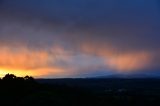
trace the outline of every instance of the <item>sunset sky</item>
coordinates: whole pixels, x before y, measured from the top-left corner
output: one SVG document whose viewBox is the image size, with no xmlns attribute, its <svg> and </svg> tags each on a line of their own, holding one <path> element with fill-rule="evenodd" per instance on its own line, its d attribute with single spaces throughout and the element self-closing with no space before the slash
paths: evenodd
<svg viewBox="0 0 160 106">
<path fill-rule="evenodd" d="M 142 73 L 152 75 L 160 75 L 160 0 L 0 0 L 0 77 L 8 73 L 12 73 L 19 76 L 30 75 L 36 77 L 47 78 L 80 77 L 90 77 L 121 74 L 129 74 Z"/>
</svg>

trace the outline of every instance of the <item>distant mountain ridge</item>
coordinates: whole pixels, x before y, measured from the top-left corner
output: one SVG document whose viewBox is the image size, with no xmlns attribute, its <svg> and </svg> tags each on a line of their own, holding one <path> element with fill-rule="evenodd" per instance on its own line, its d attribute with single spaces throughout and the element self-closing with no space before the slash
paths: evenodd
<svg viewBox="0 0 160 106">
<path fill-rule="evenodd" d="M 155 75 L 147 74 L 114 74 L 110 75 L 100 76 L 93 77 L 96 78 L 160 78 L 160 75 L 157 75 L 153 74 Z"/>
</svg>

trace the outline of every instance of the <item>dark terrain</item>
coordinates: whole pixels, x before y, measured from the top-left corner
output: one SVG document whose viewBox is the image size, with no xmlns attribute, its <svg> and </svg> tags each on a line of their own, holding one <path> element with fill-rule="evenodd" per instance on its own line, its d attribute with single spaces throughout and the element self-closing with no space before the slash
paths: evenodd
<svg viewBox="0 0 160 106">
<path fill-rule="evenodd" d="M 112 78 L 107 79 L 103 78 L 103 79 L 98 78 L 90 79 L 38 79 L 36 80 L 31 77 L 28 76 L 24 77 L 17 77 L 12 74 L 8 74 L 0 80 L 0 105 L 3 106 L 8 106 L 6 105 L 15 106 L 93 106 L 91 105 L 98 106 L 159 106 L 160 104 L 160 79 L 148 78 L 138 79 L 125 79 L 121 78 L 121 79 L 117 78 L 111 79 Z"/>
</svg>

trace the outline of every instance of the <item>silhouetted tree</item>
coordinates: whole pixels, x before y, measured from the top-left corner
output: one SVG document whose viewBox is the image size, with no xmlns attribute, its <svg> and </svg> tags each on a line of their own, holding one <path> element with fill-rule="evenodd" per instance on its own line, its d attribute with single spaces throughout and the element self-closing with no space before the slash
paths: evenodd
<svg viewBox="0 0 160 106">
<path fill-rule="evenodd" d="M 14 74 L 9 74 L 9 73 L 5 75 L 2 79 L 3 80 L 13 80 L 17 78 Z"/>
<path fill-rule="evenodd" d="M 35 81 L 33 77 L 26 75 L 28 76 L 22 77 L 18 77 L 13 74 L 6 74 L 2 79 L 2 80 L 6 85 L 8 81 L 9 84 L 10 82 L 10 85 L 17 84 L 22 84 L 20 85 L 24 84 L 23 85 L 27 84 L 31 84 L 35 83 Z M 11 83 L 11 82 L 12 82 L 13 83 Z"/>
<path fill-rule="evenodd" d="M 33 81 L 34 81 L 34 78 L 30 76 L 29 77 L 28 75 L 24 77 L 24 80 Z"/>
</svg>

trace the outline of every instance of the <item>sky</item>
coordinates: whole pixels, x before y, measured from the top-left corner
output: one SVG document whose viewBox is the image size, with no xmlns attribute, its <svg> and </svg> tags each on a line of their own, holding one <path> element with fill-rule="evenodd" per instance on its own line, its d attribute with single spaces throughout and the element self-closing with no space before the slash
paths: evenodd
<svg viewBox="0 0 160 106">
<path fill-rule="evenodd" d="M 0 0 L 0 77 L 8 73 L 12 73 L 21 76 L 30 75 L 39 78 L 44 78 L 89 77 L 106 76 L 120 74 L 130 74 L 141 73 L 160 76 L 160 4 L 159 0 Z"/>
</svg>

